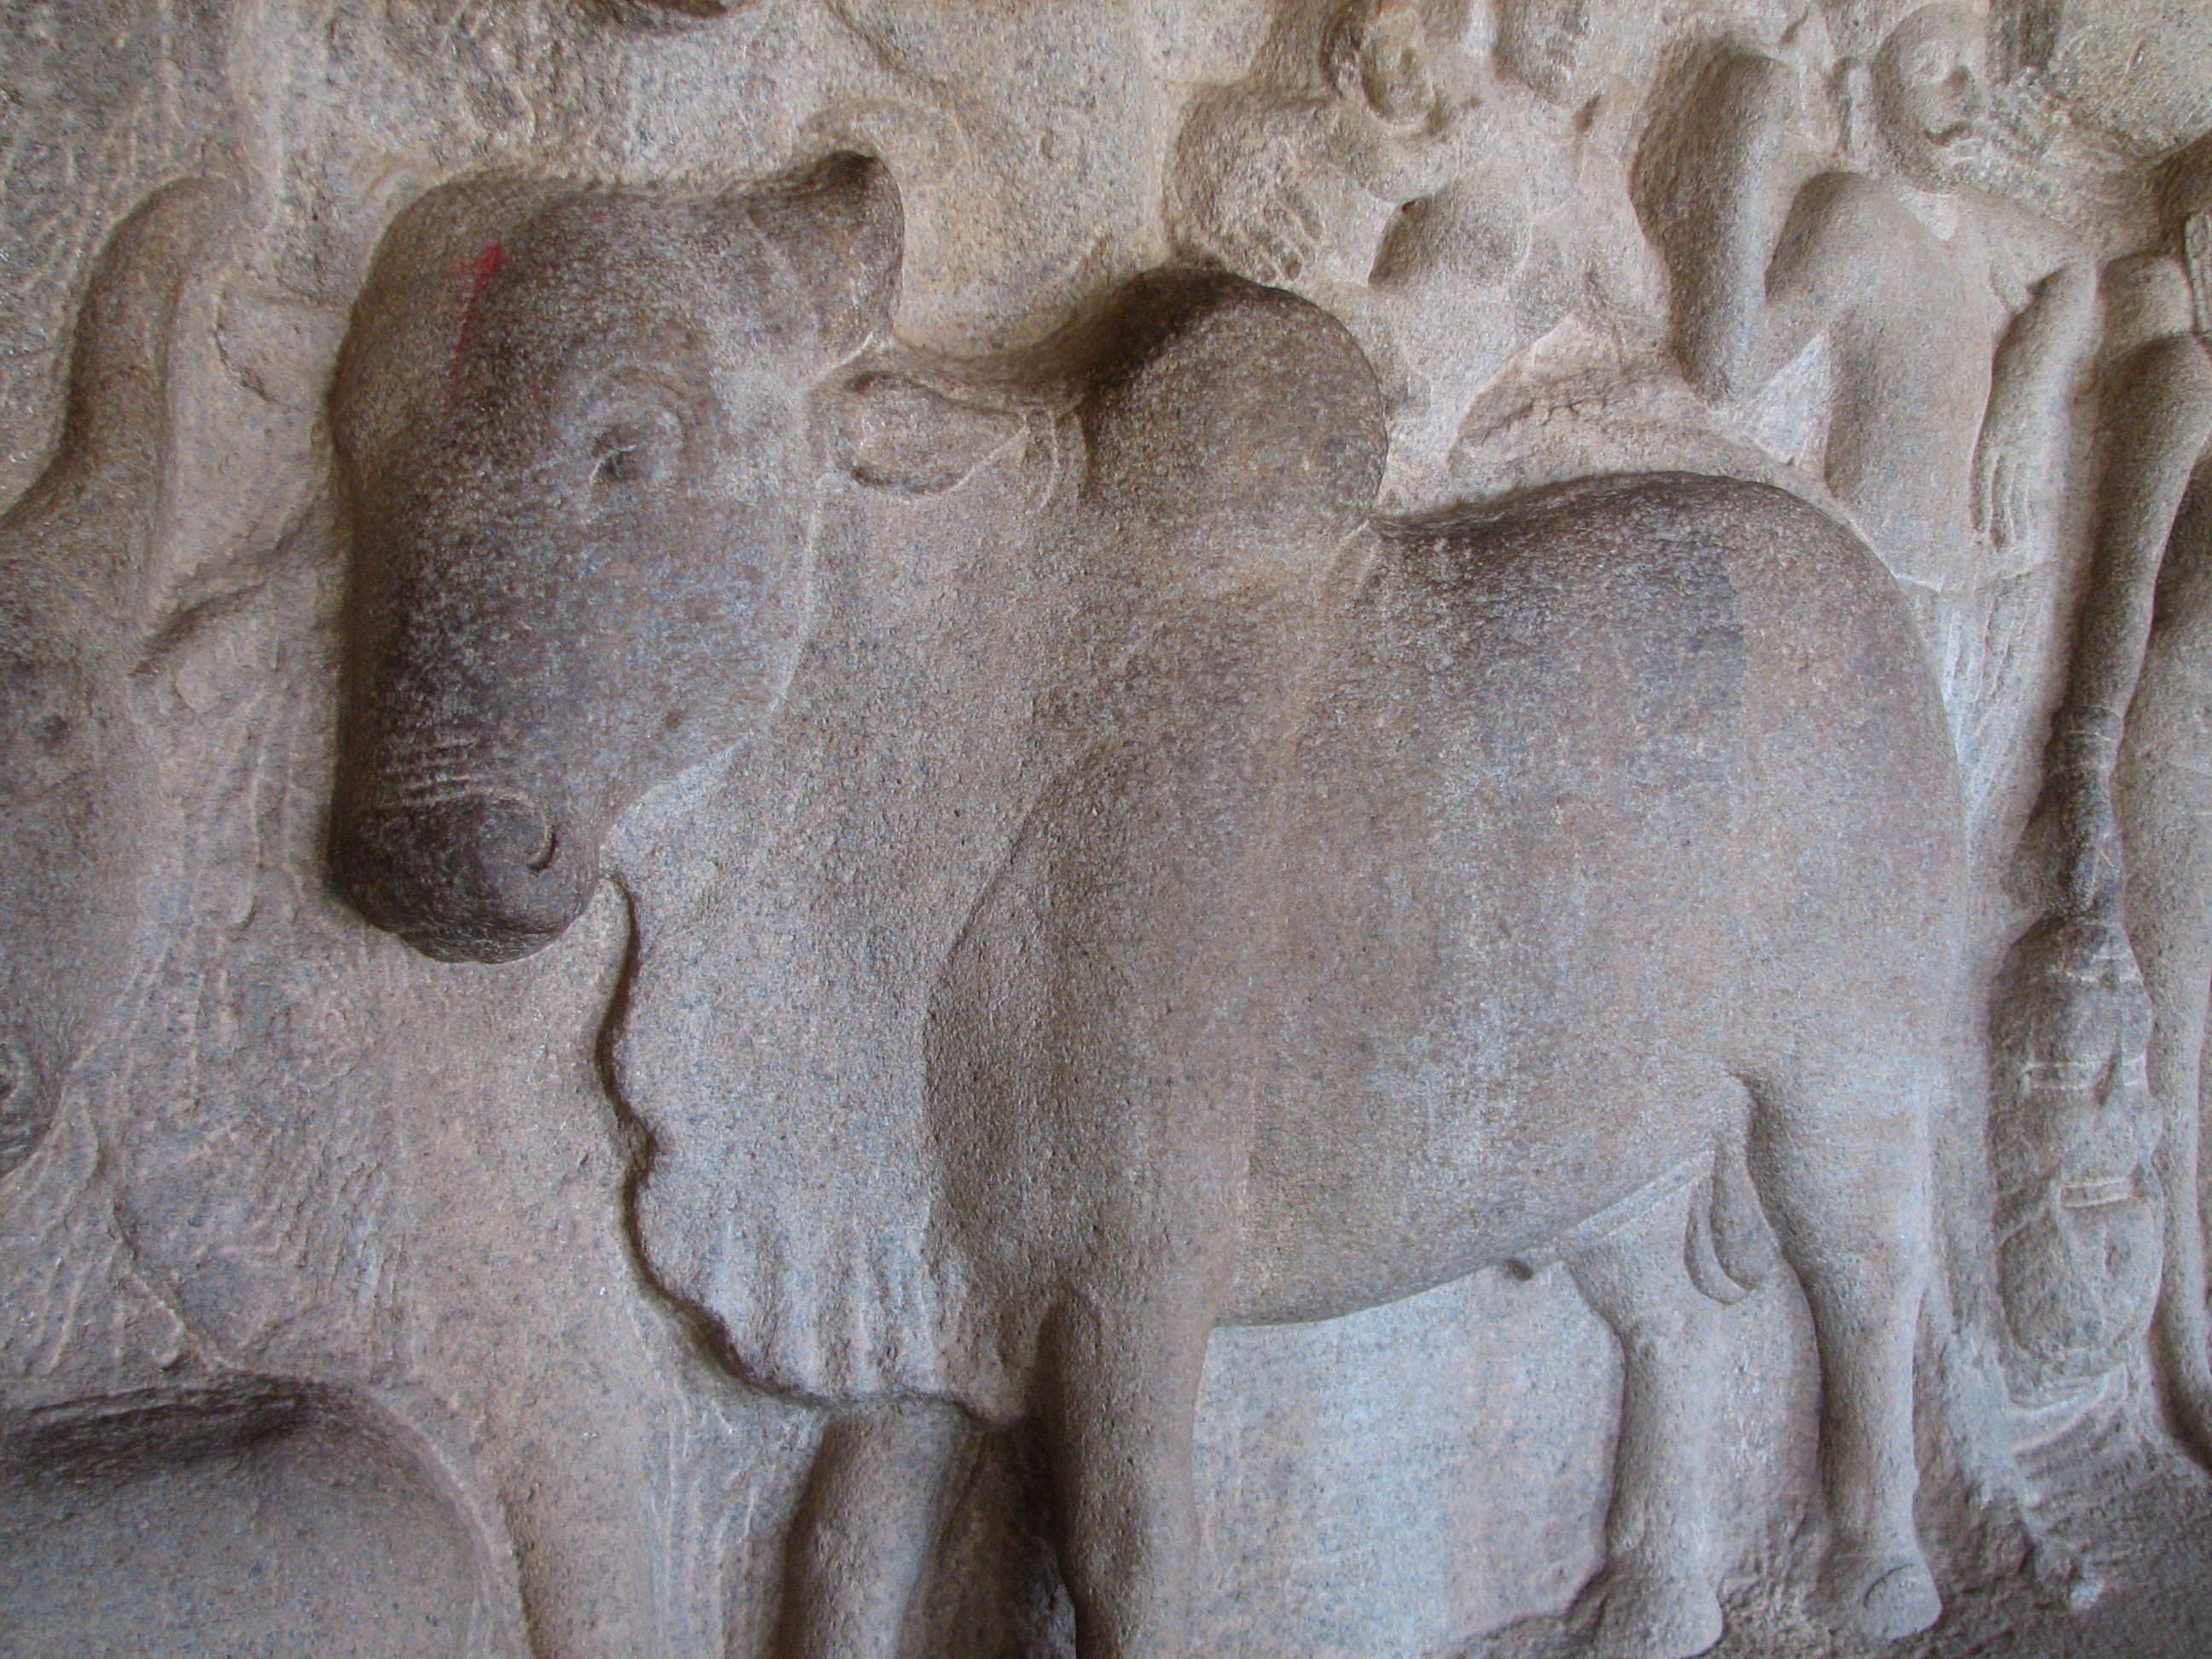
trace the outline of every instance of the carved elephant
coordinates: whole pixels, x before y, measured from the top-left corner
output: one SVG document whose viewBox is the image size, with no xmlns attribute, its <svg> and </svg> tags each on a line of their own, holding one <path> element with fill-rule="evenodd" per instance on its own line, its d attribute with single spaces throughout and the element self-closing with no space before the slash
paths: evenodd
<svg viewBox="0 0 2212 1659">
<path fill-rule="evenodd" d="M 142 839 L 149 811 L 136 786 L 153 771 L 147 720 L 126 688 L 181 610 L 153 544 L 167 420 L 159 365 L 189 268 L 225 206 L 218 186 L 195 179 L 171 186 L 124 223 L 94 274 L 79 324 L 64 424 L 55 459 L 0 520 L 0 804 L 8 855 L 0 860 L 0 1176 L 25 1159 L 52 1125 L 69 1067 L 119 991 L 127 969 L 134 882 L 117 879 Z"/>
<path fill-rule="evenodd" d="M 143 1548 L 114 1557 L 76 1641 L 161 1642 L 100 1621 L 189 1610 L 188 1593 L 137 1597 L 131 1587 L 179 1537 L 210 1582 L 261 1547 L 220 1534 L 228 1512 L 140 1503 L 134 1482 L 203 1479 L 257 1447 L 391 1498 L 332 1584 L 369 1583 L 396 1532 L 425 1546 L 441 1567 L 398 1589 L 367 1644 L 472 1656 L 693 1653 L 708 1644 L 681 1625 L 720 1626 L 713 1593 L 669 1594 L 696 1566 L 665 1510 L 672 1490 L 726 1475 L 710 1391 L 686 1385 L 696 1357 L 659 1297 L 634 1297 L 614 1205 L 622 1170 L 590 1051 L 619 955 L 619 919 L 576 931 L 577 955 L 464 999 L 447 969 L 362 927 L 320 878 L 334 706 L 337 563 L 319 416 L 343 321 L 267 299 L 243 272 L 238 192 L 191 179 L 161 190 L 118 227 L 90 277 L 73 338 L 67 412 L 54 455 L 0 532 L 0 1447 L 10 1536 L 37 1534 L 40 1486 L 13 1473 L 71 1469 L 70 1520 L 94 1528 L 133 1505 Z M 222 1609 L 245 1642 L 257 1609 L 304 1619 L 321 1587 L 267 1583 Z M 287 1538 L 313 1530 L 266 1490 L 262 1519 Z M 49 1558 L 27 1547 L 12 1555 L 6 1600 Z M 34 1615 L 66 1623 L 71 1608 L 42 1597 Z"/>
<path fill-rule="evenodd" d="M 1520 1258 L 1579 1230 L 1748 1120 L 1753 1175 L 1813 1307 L 1823 1370 L 1830 1593 L 1845 1620 L 1884 1638 L 1924 1627 L 1937 1607 L 1911 1525 L 1911 1358 L 1926 1260 L 1925 1112 L 1939 1080 L 1959 833 L 1942 723 L 1895 592 L 1856 539 L 1778 491 L 1668 476 L 1571 486 L 1496 514 L 1415 526 L 1366 554 L 1302 650 L 1297 693 L 1273 711 L 1161 694 L 1068 769 L 939 986 L 932 1064 L 944 1255 L 969 1276 L 961 1348 L 1040 1380 L 1079 1536 L 1068 1570 L 1095 1651 L 1176 1651 L 1176 1568 L 1194 1548 L 1188 1439 L 1206 1333 L 1216 1325 L 1325 1319 Z M 1206 653 L 1154 670 L 1163 687 L 1219 661 Z"/>
<path fill-rule="evenodd" d="M 1829 1601 L 1844 1623 L 1883 1638 L 1924 1628 L 1938 1603 L 1913 1528 L 1912 1348 L 1929 1255 L 1925 1121 L 1954 990 L 1959 793 L 1936 693 L 1894 586 L 1855 537 L 1779 491 L 1687 476 L 1607 480 L 1379 533 L 1370 519 L 1383 443 L 1375 378 L 1340 326 L 1305 303 L 1213 273 L 1158 272 L 1024 359 L 956 370 L 886 346 L 900 232 L 881 173 L 849 159 L 723 197 L 477 181 L 428 198 L 389 238 L 356 319 L 334 406 L 356 538 L 332 866 L 362 914 L 440 957 L 508 961 L 556 937 L 602 876 L 611 825 L 678 768 L 767 743 L 806 638 L 822 502 L 838 471 L 900 491 L 945 490 L 1025 434 L 1050 475 L 1030 539 L 1065 651 L 1012 705 L 1037 731 L 994 867 L 930 966 L 919 1133 L 926 1233 L 907 1257 L 772 1259 L 745 1240 L 770 1194 L 732 1188 L 763 1139 L 805 1138 L 805 1115 L 884 1109 L 865 1095 L 743 1126 L 744 1097 L 685 1108 L 630 1091 L 642 1067 L 633 1006 L 609 1035 L 610 1076 L 652 1139 L 633 1212 L 645 1264 L 726 1361 L 761 1385 L 817 1402 L 946 1399 L 989 1422 L 1035 1421 L 1048 1446 L 1061 1553 L 1086 1656 L 1182 1654 L 1194 1537 L 1190 1429 L 1206 1336 L 1217 1324 L 1327 1319 L 1505 1262 L 1582 1256 L 1654 1191 L 1702 1182 L 1689 1252 L 1717 1294 L 1741 1293 L 1774 1229 L 1812 1304 L 1823 1370 Z M 915 1559 L 870 1570 L 865 1547 L 945 1439 L 903 1409 L 831 1438 L 798 1595 L 850 1601 L 787 1619 L 793 1651 L 890 1652 Z M 1687 1654 L 1719 1634 L 1710 1583 L 1686 1583 L 1662 1492 L 1613 1535 L 1647 1602 L 1609 1638 L 1620 1652 Z M 1679 1449 L 1638 1476 L 1632 1448 L 1686 1432 L 1663 1387 L 1638 1399 L 1632 1352 L 1623 1485 L 1682 1475 Z M 799 1164 L 823 1233 L 893 1218 L 839 1211 L 872 1172 Z"/>
</svg>

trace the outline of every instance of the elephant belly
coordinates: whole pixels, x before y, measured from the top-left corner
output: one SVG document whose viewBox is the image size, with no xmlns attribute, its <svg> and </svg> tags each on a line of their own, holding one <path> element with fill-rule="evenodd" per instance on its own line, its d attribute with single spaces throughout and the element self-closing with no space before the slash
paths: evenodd
<svg viewBox="0 0 2212 1659">
<path fill-rule="evenodd" d="M 1251 1134 L 1240 1239 L 1237 1317 L 1262 1322 L 1328 1316 L 1406 1295 L 1542 1245 L 1711 1147 L 1714 1127 L 1744 1103 L 1725 1048 L 1747 988 L 1738 981 L 1746 889 L 1735 848 L 1743 784 L 1733 736 L 1741 640 L 1729 630 L 1728 596 L 1681 572 L 1629 571 L 1648 594 L 1578 592 L 1534 562 L 1523 569 L 1483 568 L 1472 589 L 1401 569 L 1379 580 L 1297 743 L 1274 851 L 1273 927 L 1251 975 L 1263 1013 L 1253 1021 Z"/>
<path fill-rule="evenodd" d="M 1517 951 L 1461 948 L 1498 935 L 1498 915 L 1461 908 L 1451 925 L 1351 935 L 1331 921 L 1303 931 L 1310 951 L 1284 979 L 1267 1047 L 1254 1065 L 1254 1121 L 1238 1248 L 1235 1322 L 1280 1322 L 1330 1317 L 1389 1301 L 1534 1253 L 1672 1170 L 1711 1152 L 1716 1130 L 1742 1114 L 1746 1097 L 1715 1042 L 1725 1015 L 1698 969 L 1650 938 L 1589 937 L 1587 915 L 1555 918 L 1564 932 Z"/>
</svg>

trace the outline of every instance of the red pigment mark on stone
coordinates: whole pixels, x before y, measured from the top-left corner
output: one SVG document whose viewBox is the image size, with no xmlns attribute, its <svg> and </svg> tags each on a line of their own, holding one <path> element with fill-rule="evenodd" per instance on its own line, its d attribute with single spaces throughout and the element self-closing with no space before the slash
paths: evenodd
<svg viewBox="0 0 2212 1659">
<path fill-rule="evenodd" d="M 473 343 L 476 319 L 484 295 L 505 261 L 503 244 L 495 241 L 489 244 L 468 270 L 472 280 L 471 290 L 459 320 L 448 375 L 457 383 Z"/>
</svg>

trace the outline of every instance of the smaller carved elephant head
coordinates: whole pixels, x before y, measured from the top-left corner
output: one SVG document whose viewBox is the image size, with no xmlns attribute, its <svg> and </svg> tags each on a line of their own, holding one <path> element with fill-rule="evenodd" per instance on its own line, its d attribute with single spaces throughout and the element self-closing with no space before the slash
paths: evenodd
<svg viewBox="0 0 2212 1659">
<path fill-rule="evenodd" d="M 65 412 L 56 449 L 39 477 L 0 517 L 0 1176 L 26 1159 L 54 1119 L 69 1077 L 148 957 L 143 923 L 185 878 L 155 873 L 179 846 L 181 826 L 226 787 L 209 763 L 235 732 L 232 707 L 258 660 L 243 643 L 285 535 L 313 488 L 319 396 L 305 390 L 315 341 L 335 343 L 321 316 L 287 306 L 273 328 L 240 264 L 250 238 L 239 191 L 222 180 L 195 177 L 164 185 L 121 222 L 91 274 L 74 332 Z M 240 363 L 269 371 L 248 386 Z"/>
<path fill-rule="evenodd" d="M 510 961 L 556 938 L 588 902 L 608 825 L 647 787 L 757 729 L 789 679 L 808 616 L 814 529 L 853 357 L 889 324 L 902 240 L 896 192 L 874 163 L 838 155 L 799 175 L 713 197 L 539 182 L 469 181 L 434 192 L 402 216 L 380 250 L 339 368 L 334 421 L 352 515 L 353 563 L 331 857 L 337 880 L 366 918 L 441 959 Z"/>
</svg>

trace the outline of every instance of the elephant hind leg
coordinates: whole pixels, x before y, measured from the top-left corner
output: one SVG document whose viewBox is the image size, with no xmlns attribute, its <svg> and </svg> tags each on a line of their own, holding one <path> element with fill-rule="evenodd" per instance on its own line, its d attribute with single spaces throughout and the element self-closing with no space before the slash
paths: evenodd
<svg viewBox="0 0 2212 1659">
<path fill-rule="evenodd" d="M 1831 1618 L 1863 1636 L 1887 1642 L 1927 1629 L 1941 1613 L 1940 1600 L 1913 1522 L 1917 1477 L 1913 1426 L 1913 1368 L 1919 1313 L 1931 1261 L 1928 1124 L 1939 1067 L 1860 1049 L 1756 1086 L 1751 1165 L 1787 1258 L 1800 1279 L 1813 1316 L 1821 1378 L 1821 1469 L 1831 1534 L 1821 1595 Z"/>
<path fill-rule="evenodd" d="M 1584 1598 L 1598 1604 L 1598 1625 L 1591 1653 L 1599 1659 L 1687 1659 L 1712 1647 L 1723 1635 L 1723 1616 L 1711 1574 L 1711 1511 L 1706 1456 L 1714 1386 L 1718 1306 L 1692 1283 L 1684 1249 L 1700 1223 L 1691 1212 L 1698 1181 L 1672 1194 L 1637 1219 L 1566 1259 L 1566 1267 L 1586 1302 L 1611 1328 L 1621 1348 L 1624 1370 L 1613 1492 L 1607 1520 L 1607 1566 Z"/>
</svg>

